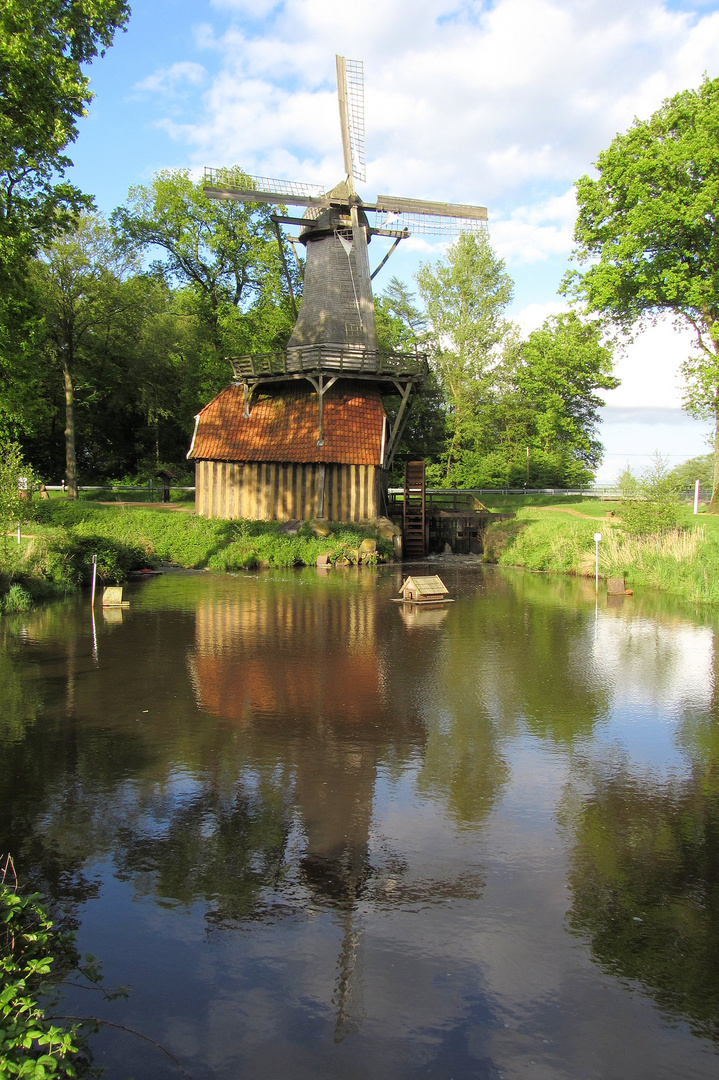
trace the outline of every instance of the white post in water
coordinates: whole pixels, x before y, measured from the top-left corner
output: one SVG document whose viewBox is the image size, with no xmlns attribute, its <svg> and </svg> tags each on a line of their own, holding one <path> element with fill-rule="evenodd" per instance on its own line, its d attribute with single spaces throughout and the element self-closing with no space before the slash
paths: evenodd
<svg viewBox="0 0 719 1080">
<path fill-rule="evenodd" d="M 598 594 L 599 566 L 599 557 L 598 553 L 599 549 L 599 543 L 602 538 L 601 533 L 598 532 L 594 534 L 595 546 L 595 593 Z"/>
<path fill-rule="evenodd" d="M 96 585 L 97 559 L 97 555 L 92 555 L 92 562 L 93 565 L 92 570 L 92 576 L 91 599 L 91 607 L 94 612 L 94 605 Z"/>
<path fill-rule="evenodd" d="M 700 481 L 701 480 L 697 479 L 695 484 L 694 505 L 694 515 L 698 514 L 699 495 L 700 489 Z"/>
</svg>

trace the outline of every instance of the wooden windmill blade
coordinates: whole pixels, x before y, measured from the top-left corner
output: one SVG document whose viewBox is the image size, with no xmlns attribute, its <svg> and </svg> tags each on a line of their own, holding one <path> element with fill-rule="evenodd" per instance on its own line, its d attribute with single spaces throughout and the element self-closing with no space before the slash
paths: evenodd
<svg viewBox="0 0 719 1080">
<path fill-rule="evenodd" d="M 344 165 L 347 176 L 365 183 L 366 177 L 365 131 L 364 112 L 364 81 L 362 61 L 349 60 L 336 54 L 337 81 Z"/>
<path fill-rule="evenodd" d="M 367 206 L 366 210 L 374 210 L 376 214 L 376 227 L 396 229 L 408 228 L 413 234 L 425 234 L 456 235 L 462 232 L 481 232 L 486 226 L 488 214 L 485 207 L 462 204 L 445 203 L 401 197 L 385 196 L 378 196 L 373 206 Z"/>
<path fill-rule="evenodd" d="M 248 175 L 236 170 L 224 168 L 216 169 L 206 167 L 204 171 L 203 188 L 208 197 L 215 199 L 258 203 L 324 207 L 329 206 L 329 198 L 320 186 L 298 182 Z"/>
</svg>

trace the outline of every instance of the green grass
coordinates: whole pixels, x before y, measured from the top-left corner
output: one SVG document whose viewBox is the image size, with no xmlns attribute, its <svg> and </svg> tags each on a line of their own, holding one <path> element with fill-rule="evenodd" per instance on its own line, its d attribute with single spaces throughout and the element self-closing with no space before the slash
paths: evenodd
<svg viewBox="0 0 719 1080">
<path fill-rule="evenodd" d="M 694 603 L 719 603 L 719 518 L 703 513 L 695 517 L 689 507 L 680 510 L 680 528 L 654 536 L 631 537 L 622 530 L 619 504 L 576 499 L 563 503 L 564 510 L 571 509 L 586 517 L 550 509 L 547 504 L 517 506 L 516 518 L 490 525 L 485 536 L 485 559 L 502 565 L 522 567 L 531 571 L 593 576 L 595 572 L 595 531 L 603 534 L 599 549 L 601 577 L 625 576 L 627 587 L 637 591 L 658 590 Z M 607 510 L 613 510 L 616 516 L 613 521 L 606 518 Z"/>
<path fill-rule="evenodd" d="M 278 522 L 211 520 L 168 509 L 101 505 L 91 500 L 46 500 L 33 505 L 34 520 L 25 524 L 23 544 L 6 543 L 0 550 L 0 606 L 8 612 L 21 601 L 16 588 L 14 599 L 2 602 L 15 584 L 37 599 L 73 591 L 90 582 L 93 555 L 97 555 L 98 578 L 101 585 L 121 583 L 130 571 L 168 561 L 186 568 L 232 571 L 262 567 L 285 567 L 314 565 L 319 555 L 327 553 L 332 561 L 355 552 L 365 538 L 377 539 L 377 558 L 390 559 L 394 556 L 392 542 L 378 537 L 372 528 L 353 524 L 332 524 L 329 537 L 316 536 L 306 522 L 294 537 L 283 532 Z"/>
</svg>

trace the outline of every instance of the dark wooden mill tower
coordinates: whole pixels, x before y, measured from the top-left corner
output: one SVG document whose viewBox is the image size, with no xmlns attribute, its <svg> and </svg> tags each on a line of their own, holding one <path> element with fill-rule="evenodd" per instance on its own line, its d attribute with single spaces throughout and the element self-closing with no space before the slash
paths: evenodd
<svg viewBox="0 0 719 1080">
<path fill-rule="evenodd" d="M 345 178 L 330 190 L 302 183 L 247 176 L 235 169 L 205 170 L 205 190 L 209 197 L 278 206 L 274 224 L 297 226 L 306 252 L 302 303 L 294 329 L 284 352 L 231 358 L 235 381 L 199 413 L 189 457 L 196 461 L 196 507 L 205 516 L 286 519 L 320 517 L 343 520 L 369 519 L 385 512 L 387 479 L 414 397 L 427 373 L 427 357 L 418 353 L 381 352 L 378 345 L 371 280 L 401 240 L 417 232 L 449 235 L 485 228 L 486 208 L 384 196 L 366 204 L 356 194 L 354 181 L 365 181 L 364 92 L 362 63 L 336 57 Z M 368 247 L 373 235 L 393 238 L 394 244 L 374 272 L 370 271 Z M 390 426 L 381 398 L 387 394 L 398 395 L 400 403 Z M 286 206 L 305 206 L 303 217 L 288 216 Z"/>
</svg>

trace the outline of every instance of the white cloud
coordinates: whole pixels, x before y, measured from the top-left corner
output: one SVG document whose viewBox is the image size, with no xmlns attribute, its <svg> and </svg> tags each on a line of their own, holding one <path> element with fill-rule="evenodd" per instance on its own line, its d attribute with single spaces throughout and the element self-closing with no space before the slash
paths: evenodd
<svg viewBox="0 0 719 1080">
<path fill-rule="evenodd" d="M 573 188 L 563 195 L 549 199 L 534 205 L 522 206 L 513 209 L 507 218 L 495 220 L 491 227 L 492 244 L 497 253 L 506 260 L 531 263 L 546 259 L 548 255 L 569 255 L 572 247 L 573 228 L 576 215 L 576 202 Z"/>
<path fill-rule="evenodd" d="M 607 405 L 615 408 L 638 407 L 665 408 L 679 409 L 682 404 L 682 383 L 680 373 L 680 364 L 695 352 L 693 335 L 687 330 L 677 330 L 667 318 L 637 335 L 632 343 L 615 356 L 615 373 L 621 380 L 621 387 L 605 394 Z"/>
<path fill-rule="evenodd" d="M 216 51 L 221 64 L 204 99 L 204 115 L 198 123 L 167 128 L 204 162 L 239 162 L 251 171 L 269 175 L 283 167 L 285 177 L 334 183 L 342 171 L 334 82 L 334 51 L 365 60 L 369 190 L 489 204 L 494 236 L 522 258 L 534 260 L 567 250 L 567 227 L 512 215 L 514 209 L 563 190 L 590 167 L 599 150 L 637 114 L 647 116 L 667 94 L 697 82 L 719 55 L 719 16 L 712 12 L 697 18 L 653 0 L 498 0 L 489 10 L 476 0 L 461 5 L 445 0 L 365 0 L 353 21 L 335 0 L 289 0 L 250 6 L 246 0 L 216 0 L 215 7 L 237 12 L 237 20 L 222 33 L 203 25 L 196 40 Z M 267 17 L 260 30 L 250 31 L 247 15 Z"/>
<path fill-rule="evenodd" d="M 569 310 L 569 305 L 558 300 L 542 303 L 535 303 L 528 305 L 512 316 L 512 320 L 518 325 L 523 337 L 527 337 L 532 331 L 541 327 L 546 320 L 552 316 L 558 315 Z"/>
<path fill-rule="evenodd" d="M 207 75 L 206 69 L 198 63 L 188 61 L 176 62 L 169 67 L 159 69 L 134 85 L 133 90 L 141 92 L 149 92 L 167 94 L 172 94 L 186 86 L 201 86 L 205 80 Z"/>
</svg>

